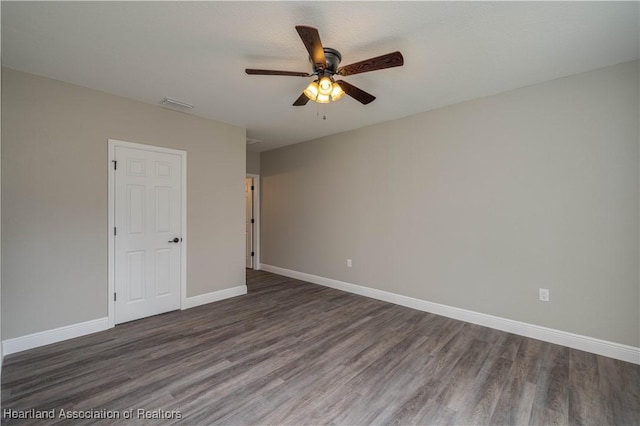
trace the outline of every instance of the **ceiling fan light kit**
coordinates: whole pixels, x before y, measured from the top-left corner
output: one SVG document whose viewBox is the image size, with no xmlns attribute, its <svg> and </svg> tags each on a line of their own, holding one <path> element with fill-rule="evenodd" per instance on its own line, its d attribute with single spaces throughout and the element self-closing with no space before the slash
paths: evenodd
<svg viewBox="0 0 640 426">
<path fill-rule="evenodd" d="M 316 76 L 315 80 L 310 83 L 297 100 L 293 104 L 293 106 L 304 106 L 309 100 L 324 104 L 337 101 L 346 94 L 365 105 L 375 100 L 374 96 L 342 80 L 335 81 L 333 75 L 346 76 L 383 69 L 402 66 L 404 62 L 402 54 L 398 51 L 341 67 L 339 65 L 342 59 L 341 53 L 334 49 L 323 47 L 320 40 L 319 34 L 316 28 L 305 26 L 296 26 L 297 31 L 309 53 L 309 59 L 312 65 L 312 73 L 254 69 L 244 69 L 248 75 L 276 75 L 306 77 Z"/>
<path fill-rule="evenodd" d="M 344 90 L 330 77 L 322 77 L 321 79 L 311 82 L 303 92 L 307 98 L 318 103 L 325 103 L 334 102 L 342 98 L 345 94 Z"/>
</svg>

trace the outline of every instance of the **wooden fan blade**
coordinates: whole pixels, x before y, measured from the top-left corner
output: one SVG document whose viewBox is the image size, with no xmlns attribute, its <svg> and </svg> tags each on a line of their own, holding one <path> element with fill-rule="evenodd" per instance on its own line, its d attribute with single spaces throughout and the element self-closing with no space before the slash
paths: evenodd
<svg viewBox="0 0 640 426">
<path fill-rule="evenodd" d="M 320 69 L 326 68 L 326 59 L 324 51 L 317 28 L 305 26 L 297 26 L 295 27 L 313 62 L 315 66 Z"/>
<path fill-rule="evenodd" d="M 370 103 L 376 99 L 376 97 L 343 80 L 338 80 L 340 81 L 336 81 L 346 94 L 352 97 L 358 101 L 365 105 Z"/>
<path fill-rule="evenodd" d="M 250 75 L 278 75 L 287 76 L 308 77 L 312 74 L 302 72 L 284 71 L 273 70 L 251 69 L 245 69 L 245 72 Z"/>
<path fill-rule="evenodd" d="M 401 66 L 405 63 L 402 54 L 398 51 L 387 54 L 341 67 L 337 71 L 338 75 L 345 76 L 388 68 Z"/>
<path fill-rule="evenodd" d="M 302 106 L 306 105 L 309 100 L 309 99 L 303 92 L 302 94 L 293 104 L 293 106 Z"/>
</svg>

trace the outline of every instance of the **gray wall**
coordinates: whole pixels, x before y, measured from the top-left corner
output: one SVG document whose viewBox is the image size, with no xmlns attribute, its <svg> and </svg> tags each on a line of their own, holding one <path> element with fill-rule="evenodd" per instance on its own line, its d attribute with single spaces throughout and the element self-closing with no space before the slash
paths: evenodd
<svg viewBox="0 0 640 426">
<path fill-rule="evenodd" d="M 107 220 L 108 138 L 187 150 L 188 243 L 187 282 L 188 297 L 245 284 L 244 259 L 244 216 L 245 130 L 240 128 L 5 68 L 2 74 L 2 261 L 2 335 L 5 339 L 107 316 Z"/>
<path fill-rule="evenodd" d="M 262 153 L 262 259 L 263 263 L 488 314 L 635 346 L 639 346 L 639 107 L 638 62 L 632 62 L 548 82 L 345 133 Z M 538 287 L 550 288 L 551 302 L 538 301 Z M 353 258 L 353 268 L 346 268 L 346 258 Z"/>
<path fill-rule="evenodd" d="M 246 151 L 246 173 L 251 174 L 260 174 L 260 153 L 258 152 Z"/>
</svg>

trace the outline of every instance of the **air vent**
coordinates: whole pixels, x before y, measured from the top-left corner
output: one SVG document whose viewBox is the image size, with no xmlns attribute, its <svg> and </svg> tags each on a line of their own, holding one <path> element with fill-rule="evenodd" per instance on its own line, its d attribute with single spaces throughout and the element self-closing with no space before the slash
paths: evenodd
<svg viewBox="0 0 640 426">
<path fill-rule="evenodd" d="M 246 140 L 246 144 L 249 145 L 253 145 L 262 142 L 262 141 L 258 139 L 248 138 L 247 136 Z"/>
<path fill-rule="evenodd" d="M 179 101 L 171 98 L 165 97 L 160 102 L 161 105 L 171 108 L 181 110 L 190 110 L 194 108 L 194 106 L 185 102 Z"/>
</svg>

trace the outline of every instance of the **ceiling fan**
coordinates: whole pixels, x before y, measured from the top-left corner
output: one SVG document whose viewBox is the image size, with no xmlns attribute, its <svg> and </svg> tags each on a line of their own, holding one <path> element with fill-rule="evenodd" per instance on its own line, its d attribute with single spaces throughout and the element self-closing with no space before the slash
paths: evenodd
<svg viewBox="0 0 640 426">
<path fill-rule="evenodd" d="M 346 94 L 366 105 L 376 99 L 374 96 L 343 80 L 335 80 L 333 76 L 337 75 L 345 77 L 356 74 L 394 67 L 402 66 L 404 62 L 402 54 L 398 51 L 361 61 L 345 66 L 339 66 L 342 59 L 340 52 L 333 48 L 323 47 L 317 29 L 309 26 L 295 26 L 297 31 L 310 56 L 312 67 L 312 73 L 256 69 L 245 69 L 246 73 L 252 75 L 275 75 L 305 77 L 316 76 L 315 80 L 311 82 L 300 97 L 294 102 L 292 106 L 304 106 L 310 100 L 320 103 L 327 103 L 339 100 Z"/>
</svg>

